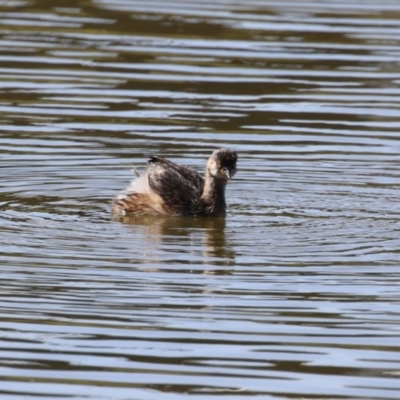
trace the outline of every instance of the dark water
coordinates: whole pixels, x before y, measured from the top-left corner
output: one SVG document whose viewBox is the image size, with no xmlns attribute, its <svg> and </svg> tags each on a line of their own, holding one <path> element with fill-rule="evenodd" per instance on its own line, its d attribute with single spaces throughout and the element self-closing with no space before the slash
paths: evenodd
<svg viewBox="0 0 400 400">
<path fill-rule="evenodd" d="M 0 272 L 0 399 L 176 399 L 189 394 L 191 398 L 358 399 L 400 399 L 400 96 L 400 3 L 396 1 L 234 1 L 35 0 L 0 2 Z M 228 218 L 212 220 L 144 217 L 111 221 L 109 200 L 130 182 L 132 165 L 143 167 L 149 154 L 159 154 L 202 170 L 212 149 L 228 146 L 239 152 L 239 172 L 227 189 Z"/>
</svg>

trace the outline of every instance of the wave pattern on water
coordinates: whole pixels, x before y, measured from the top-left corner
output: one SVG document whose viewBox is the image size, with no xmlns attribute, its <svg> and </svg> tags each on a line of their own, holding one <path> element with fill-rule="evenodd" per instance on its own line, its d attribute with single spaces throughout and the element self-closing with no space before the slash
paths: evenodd
<svg viewBox="0 0 400 400">
<path fill-rule="evenodd" d="M 0 188 L 1 260 L 0 323 L 0 393 L 3 399 L 29 398 L 144 399 L 174 399 L 183 394 L 202 399 L 205 395 L 247 398 L 257 395 L 297 399 L 398 399 L 400 390 L 399 237 L 400 225 L 399 184 L 400 4 L 390 1 L 235 1 L 73 0 L 35 1 L 7 1 L 0 5 L 0 166 L 3 171 Z M 148 155 L 156 153 L 203 170 L 210 151 L 221 146 L 233 147 L 239 154 L 239 172 L 227 188 L 229 214 L 225 221 L 144 217 L 128 217 L 115 221 L 109 215 L 109 200 L 132 179 L 132 164 L 143 169 Z"/>
</svg>

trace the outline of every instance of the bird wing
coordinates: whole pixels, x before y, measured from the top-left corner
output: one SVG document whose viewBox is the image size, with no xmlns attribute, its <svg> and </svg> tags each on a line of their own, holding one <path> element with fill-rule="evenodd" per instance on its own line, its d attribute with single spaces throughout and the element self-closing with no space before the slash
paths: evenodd
<svg viewBox="0 0 400 400">
<path fill-rule="evenodd" d="M 176 214 L 186 214 L 190 213 L 192 208 L 198 201 L 203 191 L 204 184 L 204 180 L 197 171 L 190 167 L 178 165 L 166 159 L 156 156 L 149 158 L 149 164 L 147 172 L 149 185 L 152 190 L 163 199 L 165 206 L 169 208 Z"/>
</svg>

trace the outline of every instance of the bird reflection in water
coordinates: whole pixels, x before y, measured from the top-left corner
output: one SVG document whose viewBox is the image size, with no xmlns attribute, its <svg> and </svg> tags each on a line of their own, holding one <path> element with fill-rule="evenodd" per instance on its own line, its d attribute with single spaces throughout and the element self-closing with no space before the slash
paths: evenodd
<svg viewBox="0 0 400 400">
<path fill-rule="evenodd" d="M 232 272 L 226 268 L 235 265 L 235 254 L 226 237 L 226 221 L 225 217 L 209 218 L 204 218 L 160 216 L 131 214 L 125 215 L 114 215 L 113 220 L 128 225 L 133 233 L 137 234 L 140 227 L 140 237 L 145 237 L 146 243 L 151 247 L 151 251 L 145 251 L 152 254 L 148 260 L 140 260 L 145 263 L 165 265 L 165 260 L 157 260 L 157 254 L 171 254 L 176 253 L 177 264 L 183 264 L 181 268 L 189 267 L 190 272 L 212 274 L 228 274 Z M 198 264 L 214 267 L 206 270 L 193 267 Z M 168 265 L 174 263 L 169 257 Z M 157 251 L 158 246 L 162 246 L 162 251 Z M 158 271 L 161 270 L 156 267 L 154 269 Z M 182 255 L 186 256 L 182 260 Z"/>
</svg>

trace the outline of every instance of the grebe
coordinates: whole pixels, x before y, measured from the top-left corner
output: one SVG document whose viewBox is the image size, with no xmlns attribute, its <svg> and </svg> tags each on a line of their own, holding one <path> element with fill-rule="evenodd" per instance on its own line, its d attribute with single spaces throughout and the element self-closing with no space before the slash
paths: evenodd
<svg viewBox="0 0 400 400">
<path fill-rule="evenodd" d="M 160 214 L 178 216 L 191 215 L 195 216 L 216 217 L 226 215 L 225 189 L 227 182 L 236 174 L 237 153 L 224 147 L 213 152 L 207 163 L 204 179 L 194 168 L 178 165 L 166 159 L 156 156 L 150 157 L 146 171 L 140 175 L 135 171 L 137 178 L 129 185 L 127 189 L 116 196 L 112 203 L 112 209 L 114 213 Z"/>
</svg>

